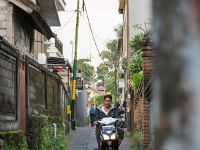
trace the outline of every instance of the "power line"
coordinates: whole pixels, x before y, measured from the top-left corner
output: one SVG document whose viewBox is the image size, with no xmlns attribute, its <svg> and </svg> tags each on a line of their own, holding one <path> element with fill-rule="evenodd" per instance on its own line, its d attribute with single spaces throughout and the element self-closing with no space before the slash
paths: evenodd
<svg viewBox="0 0 200 150">
<path fill-rule="evenodd" d="M 100 40 L 102 44 L 106 47 L 106 45 L 102 40 L 100 37 L 99 38 L 95 32 L 93 32 L 96 37 Z M 84 17 L 84 21 L 89 25 L 89 24 L 85 19 Z"/>
<path fill-rule="evenodd" d="M 66 11 L 59 11 L 59 13 L 62 13 L 75 11 L 77 10 L 68 10 Z"/>
<path fill-rule="evenodd" d="M 86 14 L 88 21 L 88 22 L 92 36 L 97 50 L 99 55 L 101 59 L 105 65 L 110 66 L 103 60 L 98 48 L 96 41 L 94 37 L 94 33 L 93 33 L 92 29 L 88 15 L 88 14 L 85 2 L 84 1 L 84 0 L 83 1 L 84 5 L 86 13 Z"/>
<path fill-rule="evenodd" d="M 60 30 L 68 24 L 74 15 L 76 11 L 74 11 L 74 12 L 70 18 L 67 22 L 68 23 L 66 23 L 61 27 L 54 32 L 56 32 Z"/>
</svg>

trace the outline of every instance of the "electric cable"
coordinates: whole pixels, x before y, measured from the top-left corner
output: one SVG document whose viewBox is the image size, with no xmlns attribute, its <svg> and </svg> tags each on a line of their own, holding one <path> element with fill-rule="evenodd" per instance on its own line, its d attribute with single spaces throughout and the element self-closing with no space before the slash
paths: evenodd
<svg viewBox="0 0 200 150">
<path fill-rule="evenodd" d="M 68 21 L 61 27 L 54 32 L 56 32 L 60 30 L 68 24 L 74 15 L 76 11 L 74 11 L 74 12 Z"/>
<path fill-rule="evenodd" d="M 85 9 L 88 22 L 88 26 L 89 24 L 90 29 L 94 42 L 95 45 L 99 55 L 101 59 L 106 66 L 109 66 L 109 64 L 108 64 L 103 60 L 97 45 L 96 41 L 94 37 L 94 35 L 90 22 L 88 15 L 88 14 L 85 2 L 84 1 L 84 0 L 83 1 Z"/>
<path fill-rule="evenodd" d="M 101 38 L 97 36 L 97 35 L 93 30 L 94 35 L 100 40 L 102 44 L 106 47 L 106 45 L 102 40 Z M 84 17 L 85 24 L 86 22 L 89 26 L 89 24 L 85 19 Z"/>
</svg>

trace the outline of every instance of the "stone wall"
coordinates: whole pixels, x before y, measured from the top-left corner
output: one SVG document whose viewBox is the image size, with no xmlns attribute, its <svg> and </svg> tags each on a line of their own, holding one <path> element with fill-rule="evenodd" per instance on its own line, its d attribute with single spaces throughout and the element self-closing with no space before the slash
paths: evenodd
<svg viewBox="0 0 200 150">
<path fill-rule="evenodd" d="M 0 38 L 0 131 L 18 130 L 19 126 L 19 95 L 18 91 L 19 87 L 19 72 L 18 68 L 19 60 L 19 55 L 17 54 L 15 49 L 7 42 L 1 37 Z"/>
<path fill-rule="evenodd" d="M 34 37 L 34 33 L 33 26 L 29 18 L 28 14 L 16 6 L 9 2 L 5 0 L 1 0 L 0 3 L 0 35 L 6 40 L 13 45 L 20 51 L 21 55 L 27 55 L 31 58 L 33 58 L 33 51 Z"/>
<path fill-rule="evenodd" d="M 13 10 L 14 29 L 14 41 L 13 43 L 16 48 L 19 49 L 21 55 L 26 55 L 30 57 L 31 58 L 33 58 L 33 53 L 34 53 L 33 49 L 34 39 L 34 33 L 33 26 L 29 20 L 30 20 L 29 16 L 27 16 L 28 14 L 24 12 L 24 11 L 19 8 L 15 6 L 13 8 L 14 12 Z"/>
<path fill-rule="evenodd" d="M 4 38 L 10 43 L 13 44 L 14 33 L 13 27 L 12 23 L 13 25 L 13 20 L 12 16 L 13 12 L 13 5 L 9 4 L 6 0 L 1 0 L 0 3 L 0 35 Z"/>
<path fill-rule="evenodd" d="M 53 73 L 49 71 L 41 65 L 36 62 L 28 57 L 26 57 L 26 99 L 27 111 L 27 115 L 31 116 L 32 115 L 36 115 L 40 116 L 44 115 L 51 116 L 59 116 L 64 115 L 66 114 L 66 110 L 67 100 L 62 98 L 66 98 L 68 95 L 67 91 L 65 90 L 63 94 L 61 91 L 61 79 L 58 75 Z M 67 95 L 65 96 L 62 95 Z"/>
</svg>

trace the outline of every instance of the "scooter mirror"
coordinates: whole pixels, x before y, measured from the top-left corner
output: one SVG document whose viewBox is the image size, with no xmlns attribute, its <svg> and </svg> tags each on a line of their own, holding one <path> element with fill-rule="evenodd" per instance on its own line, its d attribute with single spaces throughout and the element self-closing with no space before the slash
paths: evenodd
<svg viewBox="0 0 200 150">
<path fill-rule="evenodd" d="M 121 110 L 117 113 L 122 114 L 126 113 L 123 111 L 125 110 Z"/>
</svg>

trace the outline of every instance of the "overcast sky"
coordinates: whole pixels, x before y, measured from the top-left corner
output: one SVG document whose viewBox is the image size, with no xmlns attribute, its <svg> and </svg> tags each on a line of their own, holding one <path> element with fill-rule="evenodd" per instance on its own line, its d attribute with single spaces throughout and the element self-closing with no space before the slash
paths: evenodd
<svg viewBox="0 0 200 150">
<path fill-rule="evenodd" d="M 116 24 L 122 23 L 122 18 L 123 18 L 122 14 L 118 14 L 118 0 L 85 0 L 86 7 L 88 12 L 91 25 L 94 33 L 98 48 L 101 51 L 106 49 L 105 45 L 102 43 L 108 41 L 111 39 L 115 39 L 117 37 L 116 36 L 114 32 L 114 27 L 118 25 Z M 61 27 L 55 27 L 51 29 L 58 35 L 58 37 L 62 42 L 64 46 L 64 50 L 63 54 L 65 58 L 69 59 L 69 61 L 72 61 L 72 48 L 71 41 L 74 42 L 75 36 L 75 34 L 76 12 L 74 15 L 74 10 L 76 10 L 77 5 L 76 7 L 77 1 L 75 0 L 66 0 L 66 12 L 63 12 L 59 13 L 61 23 Z M 96 47 L 92 38 L 88 24 L 85 22 L 89 22 L 87 20 L 86 12 L 83 12 L 81 8 L 81 12 L 79 26 L 78 51 L 78 59 L 83 58 L 90 58 L 90 52 L 91 50 L 92 60 L 92 65 L 96 67 L 102 62 L 98 54 Z M 80 4 L 81 2 L 80 9 L 82 6 L 82 0 L 80 0 Z M 72 19 L 69 21 L 70 17 Z M 74 43 L 73 45 L 73 50 L 74 48 Z"/>
</svg>

